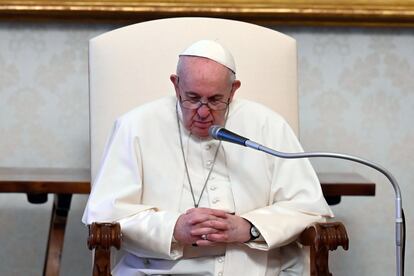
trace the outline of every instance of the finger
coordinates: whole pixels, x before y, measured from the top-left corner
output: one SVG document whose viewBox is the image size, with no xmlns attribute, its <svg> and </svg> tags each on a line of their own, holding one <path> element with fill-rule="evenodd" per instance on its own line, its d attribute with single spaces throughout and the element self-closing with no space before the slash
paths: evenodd
<svg viewBox="0 0 414 276">
<path fill-rule="evenodd" d="M 214 209 L 209 209 L 211 210 L 211 214 L 217 217 L 224 218 L 224 219 L 227 218 L 228 214 L 228 213 L 222 210 Z"/>
<path fill-rule="evenodd" d="M 211 240 L 207 240 L 199 239 L 201 240 L 197 240 L 196 244 L 198 245 L 196 246 L 214 246 L 218 244 L 215 242 L 209 241 Z"/>
<path fill-rule="evenodd" d="M 202 228 L 200 228 L 194 229 L 190 231 L 191 235 L 196 236 L 208 235 L 209 234 L 218 233 L 219 231 L 215 229 L 206 227 Z"/>
<path fill-rule="evenodd" d="M 200 207 L 198 208 L 192 208 L 187 210 L 186 213 L 187 214 L 192 214 L 196 213 L 203 214 L 208 214 L 223 218 L 227 218 L 226 217 L 228 213 L 222 210 L 217 209 L 213 209 L 204 207 Z"/>
<path fill-rule="evenodd" d="M 186 212 L 186 214 L 194 213 L 193 212 L 197 209 L 195 208 L 190 208 L 192 209 L 188 209 Z"/>
<path fill-rule="evenodd" d="M 192 213 L 198 212 L 199 213 L 211 213 L 214 209 L 203 207 L 199 207 L 195 208 L 191 208 L 186 211 L 187 214 Z"/>
<path fill-rule="evenodd" d="M 209 221 L 211 227 L 215 229 L 223 231 L 231 229 L 230 228 L 230 226 L 228 222 L 227 221 L 217 220 L 211 220 L 213 221 Z"/>
<path fill-rule="evenodd" d="M 208 220 L 200 223 L 196 225 L 197 227 L 204 228 L 215 228 L 213 229 L 224 231 L 229 229 L 230 227 L 228 223 L 226 221 L 218 219 L 213 219 L 215 220 Z"/>
<path fill-rule="evenodd" d="M 192 225 L 198 224 L 204 222 L 204 221 L 208 221 L 210 217 L 209 216 L 209 215 L 204 214 L 190 213 L 188 216 L 188 223 Z"/>
<path fill-rule="evenodd" d="M 202 239 L 202 235 L 193 235 L 190 233 L 189 239 L 191 242 L 192 243 L 196 243 L 197 241 Z M 206 237 L 207 239 L 207 236 Z"/>
<path fill-rule="evenodd" d="M 216 233 L 210 234 L 208 236 L 208 240 L 214 242 L 230 242 L 229 236 L 227 232 L 218 232 L 220 233 Z"/>
<path fill-rule="evenodd" d="M 194 225 L 208 221 L 213 221 L 219 219 L 216 216 L 208 214 L 193 214 L 189 220 L 189 223 L 192 225 Z"/>
<path fill-rule="evenodd" d="M 211 213 L 211 209 L 212 210 L 214 209 L 203 207 L 199 207 L 195 208 L 191 208 L 186 211 L 187 214 L 194 213 Z"/>
</svg>

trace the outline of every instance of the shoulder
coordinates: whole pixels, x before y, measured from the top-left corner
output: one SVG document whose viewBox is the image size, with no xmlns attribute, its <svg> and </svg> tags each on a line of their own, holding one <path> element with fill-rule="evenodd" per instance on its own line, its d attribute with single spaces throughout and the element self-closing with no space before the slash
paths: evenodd
<svg viewBox="0 0 414 276">
<path fill-rule="evenodd" d="M 230 130 L 263 144 L 276 147 L 282 149 L 286 149 L 285 144 L 296 143 L 296 136 L 285 119 L 278 113 L 262 104 L 242 99 L 237 99 L 232 102 L 233 105 L 230 112 L 226 126 Z"/>
<path fill-rule="evenodd" d="M 235 98 L 232 103 L 230 109 L 229 120 L 234 121 L 247 123 L 258 125 L 262 125 L 266 124 L 271 120 L 272 124 L 281 125 L 287 124 L 286 120 L 277 112 L 262 104 L 252 101 L 244 99 Z"/>
<path fill-rule="evenodd" d="M 137 107 L 120 116 L 117 120 L 118 122 L 129 123 L 152 123 L 163 118 L 167 117 L 171 117 L 171 114 L 174 114 L 175 110 L 176 98 L 173 96 L 167 96 L 144 104 Z"/>
<path fill-rule="evenodd" d="M 176 98 L 173 96 L 167 96 L 169 97 L 164 97 L 151 102 L 146 103 L 135 108 L 122 115 L 116 119 L 113 130 L 117 133 L 123 133 L 124 135 L 141 137 L 146 136 L 157 135 L 163 129 L 167 128 L 167 126 L 175 125 L 176 118 L 175 113 Z"/>
<path fill-rule="evenodd" d="M 127 119 L 145 116 L 148 115 L 162 114 L 166 112 L 168 112 L 175 108 L 176 98 L 173 96 L 166 96 L 150 102 L 140 105 L 124 114 L 119 118 Z"/>
</svg>

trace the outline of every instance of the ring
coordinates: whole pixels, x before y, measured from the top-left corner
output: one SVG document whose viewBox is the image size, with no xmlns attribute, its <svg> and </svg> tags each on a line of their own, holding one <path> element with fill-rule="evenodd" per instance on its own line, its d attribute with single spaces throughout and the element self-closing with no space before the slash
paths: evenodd
<svg viewBox="0 0 414 276">
<path fill-rule="evenodd" d="M 201 237 L 201 239 L 206 240 L 207 240 L 207 235 L 205 234 L 204 233 Z"/>
</svg>

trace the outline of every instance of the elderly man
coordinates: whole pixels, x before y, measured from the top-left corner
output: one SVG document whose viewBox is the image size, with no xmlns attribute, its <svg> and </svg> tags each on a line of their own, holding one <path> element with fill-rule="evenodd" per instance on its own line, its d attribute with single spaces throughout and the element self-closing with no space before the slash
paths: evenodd
<svg viewBox="0 0 414 276">
<path fill-rule="evenodd" d="M 86 224 L 95 221 L 118 221 L 121 225 L 123 236 L 123 249 L 113 270 L 114 275 L 274 275 L 299 275 L 306 274 L 303 251 L 293 242 L 298 234 L 308 225 L 332 214 L 325 202 L 315 173 L 307 160 L 282 160 L 230 144 L 226 144 L 210 139 L 208 131 L 212 125 L 225 125 L 230 129 L 283 151 L 294 152 L 302 150 L 290 127 L 278 114 L 256 103 L 233 98 L 241 83 L 235 76 L 236 68 L 231 53 L 215 41 L 202 40 L 193 44 L 180 55 L 177 70 L 170 78 L 175 90 L 176 97 L 167 97 L 134 109 L 117 120 L 108 144 L 100 170 L 96 177 L 83 220 Z"/>
</svg>

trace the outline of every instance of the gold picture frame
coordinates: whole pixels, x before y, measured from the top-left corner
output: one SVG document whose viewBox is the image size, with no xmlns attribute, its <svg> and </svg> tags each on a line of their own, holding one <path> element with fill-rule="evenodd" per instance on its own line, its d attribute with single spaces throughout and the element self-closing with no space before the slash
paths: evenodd
<svg viewBox="0 0 414 276">
<path fill-rule="evenodd" d="M 414 27 L 414 0 L 367 0 L 363 1 L 359 0 L 260 0 L 213 0 L 207 1 L 193 0 L 177 1 L 165 0 L 161 1 L 149 0 L 127 0 L 111 1 L 107 0 L 97 1 L 88 0 L 80 1 L 22 0 L 18 1 L 0 0 L 0 18 L 4 20 L 58 20 L 81 21 L 128 22 L 128 23 L 168 17 L 193 16 L 219 17 L 239 20 L 266 25 L 288 25 L 369 26 Z"/>
</svg>

